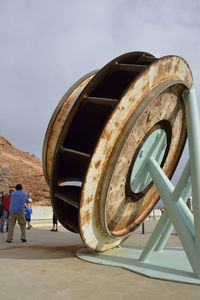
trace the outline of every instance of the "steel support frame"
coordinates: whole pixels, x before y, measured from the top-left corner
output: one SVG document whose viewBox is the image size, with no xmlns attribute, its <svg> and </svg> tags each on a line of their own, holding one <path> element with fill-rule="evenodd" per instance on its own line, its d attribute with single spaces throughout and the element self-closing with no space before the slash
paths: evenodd
<svg viewBox="0 0 200 300">
<path fill-rule="evenodd" d="M 189 151 L 189 159 L 175 188 L 153 156 L 151 156 L 146 160 L 146 167 L 151 176 L 153 181 L 164 204 L 165 210 L 157 224 L 150 238 L 145 247 L 138 246 L 124 245 L 106 251 L 102 253 L 95 252 L 91 253 L 87 248 L 79 249 L 76 253 L 77 257 L 83 260 L 95 263 L 121 267 L 149 277 L 200 285 L 200 125 L 197 102 L 193 85 L 190 89 L 185 90 L 182 95 L 185 105 Z M 183 248 L 164 248 L 167 241 L 174 227 L 182 244 Z M 193 214 L 187 206 L 186 202 L 192 191 L 193 202 Z"/>
<path fill-rule="evenodd" d="M 185 106 L 187 126 L 189 151 L 190 158 L 175 188 L 171 182 L 167 177 L 153 157 L 150 158 L 147 164 L 147 167 L 160 196 L 165 206 L 165 210 L 144 249 L 139 259 L 142 262 L 148 262 L 153 251 L 162 251 L 173 228 L 173 225 L 179 237 L 194 273 L 200 279 L 200 129 L 198 109 L 194 86 L 191 87 L 191 88 L 185 91 L 182 96 L 184 100 Z M 186 202 L 192 190 L 193 198 L 193 215 L 187 206 Z"/>
</svg>

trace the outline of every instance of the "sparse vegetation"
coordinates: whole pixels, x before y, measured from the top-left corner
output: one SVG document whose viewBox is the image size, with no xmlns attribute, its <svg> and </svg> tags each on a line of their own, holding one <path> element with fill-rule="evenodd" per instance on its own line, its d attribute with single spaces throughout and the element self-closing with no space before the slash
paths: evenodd
<svg viewBox="0 0 200 300">
<path fill-rule="evenodd" d="M 28 193 L 32 191 L 33 204 L 38 205 L 51 205 L 48 185 L 47 185 L 43 175 L 43 170 L 39 160 L 34 154 L 30 154 L 14 147 L 10 142 L 0 135 L 0 191 L 1 191 L 7 194 L 10 188 L 14 188 L 17 183 L 21 183 L 24 187 L 24 191 Z"/>
</svg>

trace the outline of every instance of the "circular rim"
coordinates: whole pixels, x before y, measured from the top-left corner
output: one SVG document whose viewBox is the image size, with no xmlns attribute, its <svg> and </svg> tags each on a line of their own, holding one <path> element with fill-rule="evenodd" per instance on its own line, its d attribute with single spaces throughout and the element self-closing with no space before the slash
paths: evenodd
<svg viewBox="0 0 200 300">
<path fill-rule="evenodd" d="M 69 229 L 69 222 L 71 227 L 77 232 L 79 232 L 78 218 L 76 218 L 77 212 L 79 213 L 80 196 L 82 187 L 75 192 L 70 185 L 68 190 L 60 187 L 59 183 L 62 183 L 63 177 L 70 178 L 76 178 L 75 180 L 80 179 L 83 183 L 88 166 L 100 133 L 96 135 L 95 140 L 96 138 L 95 144 L 89 143 L 90 146 L 94 146 L 88 151 L 83 146 L 80 150 L 80 144 L 75 146 L 71 144 L 70 139 L 74 140 L 70 133 L 71 128 L 82 126 L 81 123 L 76 123 L 77 117 L 86 103 L 91 103 L 91 98 L 98 103 L 98 97 L 106 101 L 102 103 L 112 112 L 122 92 L 130 82 L 130 76 L 126 77 L 121 86 L 121 69 L 118 68 L 124 63 L 129 64 L 139 63 L 144 64 L 142 70 L 147 67 L 148 64 L 157 58 L 146 52 L 130 52 L 114 59 L 99 71 L 97 73 L 88 83 L 82 91 L 77 97 L 70 112 L 65 119 L 65 121 L 62 126 L 62 129 L 58 138 L 53 144 L 54 148 L 54 154 L 49 161 L 51 163 L 50 190 L 52 204 L 59 220 L 63 226 Z M 81 163 L 84 164 L 83 169 L 79 168 L 82 172 L 77 172 L 77 164 L 75 167 L 76 170 L 71 177 L 69 173 L 64 175 L 62 166 L 62 157 L 65 152 L 68 157 L 70 147 L 73 153 L 77 150 L 77 156 L 84 158 L 84 162 L 81 158 Z M 113 94 L 109 93 L 110 89 L 110 83 L 106 88 L 106 96 L 99 94 L 98 87 L 102 92 L 102 82 L 112 74 L 116 74 L 118 71 L 118 79 L 120 74 L 120 81 L 118 80 L 119 86 L 116 94 L 116 85 L 111 86 Z M 141 69 L 142 68 L 131 73 L 131 81 Z M 103 130 L 106 120 L 102 115 L 104 121 L 101 124 L 101 131 Z M 105 92 L 105 85 L 103 88 L 103 95 Z M 108 119 L 108 114 L 106 114 L 106 118 Z M 74 166 L 72 162 L 72 170 Z M 77 209 L 74 209 L 74 204 Z M 77 134 L 77 140 L 79 138 Z M 79 143 L 78 140 L 75 141 Z"/>
<path fill-rule="evenodd" d="M 121 98 L 105 127 L 97 144 L 94 152 L 85 178 L 81 196 L 79 215 L 79 223 L 81 236 L 86 246 L 95 251 L 103 251 L 115 247 L 121 243 L 125 237 L 111 237 L 102 227 L 100 223 L 98 210 L 100 209 L 99 202 L 101 196 L 102 182 L 106 180 L 105 175 L 106 177 L 105 171 L 108 166 L 113 149 L 113 145 L 116 145 L 122 128 L 126 127 L 134 111 L 138 106 L 137 114 L 135 117 L 136 121 L 147 104 L 142 102 L 146 96 L 153 98 L 170 86 L 177 84 L 182 86 L 182 90 L 190 87 L 193 81 L 191 72 L 187 63 L 181 58 L 177 56 L 166 56 L 154 62 L 134 80 Z M 155 205 L 155 201 L 152 206 L 147 209 L 151 210 Z M 156 192 L 154 189 L 153 194 L 155 198 Z M 185 137 L 182 138 L 185 142 Z"/>
<path fill-rule="evenodd" d="M 54 160 L 54 156 L 57 144 L 63 129 L 64 124 L 66 120 L 72 111 L 73 110 L 73 106 L 76 102 L 77 99 L 82 91 L 89 82 L 95 75 L 97 73 L 97 69 L 93 71 L 88 73 L 82 77 L 67 91 L 58 104 L 55 109 L 49 122 L 45 135 L 42 152 L 42 161 L 44 176 L 47 183 L 49 186 L 51 177 L 52 161 Z"/>
<path fill-rule="evenodd" d="M 121 148 L 123 144 L 123 152 L 126 147 L 128 142 L 124 145 L 124 141 L 128 139 L 125 133 L 123 133 L 118 140 L 116 145 L 119 144 L 117 148 L 119 152 L 115 152 L 113 156 L 117 160 L 115 164 L 116 167 L 114 168 L 112 174 L 109 171 L 109 169 L 105 170 L 105 175 L 107 172 L 107 181 L 104 180 L 101 186 L 101 196 L 100 200 L 103 204 L 101 206 L 105 208 L 104 210 L 100 209 L 101 214 L 100 217 L 101 225 L 108 234 L 112 237 L 116 237 L 129 235 L 132 231 L 138 227 L 139 225 L 146 217 L 151 211 L 156 204 L 159 198 L 156 189 L 152 184 L 151 188 L 143 196 L 143 198 L 138 199 L 140 203 L 135 204 L 136 212 L 133 206 L 128 208 L 133 212 L 129 217 L 129 221 L 127 225 L 123 228 L 119 229 L 119 224 L 118 229 L 114 228 L 112 222 L 110 228 L 106 224 L 111 222 L 107 220 L 106 210 L 107 212 L 109 205 L 108 196 L 103 198 L 102 194 L 103 195 L 112 189 L 111 182 L 114 175 L 119 173 L 115 169 L 116 168 L 121 155 Z M 176 167 L 175 161 L 177 164 L 180 157 L 185 143 L 186 137 L 186 131 L 185 116 L 183 119 L 184 121 L 181 132 L 179 132 L 179 138 L 172 130 L 172 137 L 171 144 L 177 143 L 175 138 L 177 137 L 179 142 L 175 150 L 175 155 L 171 161 L 171 165 L 168 161 L 168 168 L 165 166 L 162 167 L 167 175 L 170 179 Z M 156 92 L 152 98 L 152 91 L 149 97 L 144 97 L 141 103 L 144 105 L 146 102 L 147 112 L 151 106 L 157 103 L 157 101 L 171 85 L 172 89 L 177 82 L 172 83 L 166 86 L 166 88 L 158 86 L 157 89 L 160 91 Z M 135 110 L 132 118 L 130 118 L 130 123 L 127 131 L 130 137 L 131 126 L 133 126 L 133 131 L 131 134 L 131 136 L 137 135 L 137 130 L 138 124 L 142 118 L 141 116 L 145 115 L 146 112 L 144 106 L 143 109 L 143 115 L 140 110 L 139 106 Z M 159 110 L 156 114 L 154 112 L 154 117 L 158 118 L 155 123 L 155 124 L 163 122 L 160 118 Z M 150 132 L 147 131 L 141 138 L 138 143 L 138 148 L 140 148 L 146 135 Z M 129 194 L 126 200 L 129 202 L 133 202 Z M 167 112 L 167 114 L 171 114 L 170 108 Z M 123 170 L 120 172 L 120 176 L 122 177 Z M 127 205 L 123 205 L 123 210 L 124 210 Z M 163 105 L 165 105 L 165 96 L 164 98 Z M 135 155 L 133 152 L 133 160 L 137 151 L 137 149 Z M 150 131 L 155 127 L 153 122 L 153 126 Z M 122 168 L 126 170 L 126 165 Z M 169 158 L 172 155 L 170 150 L 170 153 Z M 121 222 L 123 220 L 118 220 L 117 222 Z M 115 183 L 118 188 L 118 184 L 115 182 Z M 117 200 L 114 196 L 115 202 Z M 107 183 L 108 180 L 109 186 Z M 123 217 L 124 220 L 124 214 Z"/>
</svg>

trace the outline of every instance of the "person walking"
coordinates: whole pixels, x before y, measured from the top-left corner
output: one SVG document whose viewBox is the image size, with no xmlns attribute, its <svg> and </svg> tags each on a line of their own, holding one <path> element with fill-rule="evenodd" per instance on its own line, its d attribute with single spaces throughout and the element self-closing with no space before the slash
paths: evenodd
<svg viewBox="0 0 200 300">
<path fill-rule="evenodd" d="M 4 232 L 4 225 L 7 218 L 7 220 L 6 232 L 8 232 L 8 220 L 9 214 L 10 200 L 11 192 L 12 194 L 13 190 L 10 190 L 8 195 L 4 197 L 2 207 L 3 205 L 3 209 L 1 223 L 1 232 Z"/>
<path fill-rule="evenodd" d="M 17 220 L 20 227 L 21 233 L 21 241 L 23 242 L 27 242 L 26 237 L 26 221 L 24 213 L 25 202 L 27 198 L 27 194 L 23 191 L 22 190 L 23 188 L 21 184 L 17 184 L 16 187 L 16 191 L 11 194 L 11 199 L 9 211 L 9 220 L 7 240 L 8 243 L 11 243 L 13 238 L 13 233 L 16 222 Z"/>
<path fill-rule="evenodd" d="M 58 223 L 57 218 L 55 213 L 53 211 L 53 228 L 49 231 L 54 232 L 58 232 Z"/>
</svg>

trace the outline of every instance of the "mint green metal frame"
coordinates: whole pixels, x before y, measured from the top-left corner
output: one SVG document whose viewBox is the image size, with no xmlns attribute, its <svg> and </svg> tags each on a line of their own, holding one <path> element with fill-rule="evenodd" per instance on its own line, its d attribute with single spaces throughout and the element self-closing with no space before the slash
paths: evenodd
<svg viewBox="0 0 200 300">
<path fill-rule="evenodd" d="M 142 167 L 147 169 L 152 179 L 165 206 L 165 210 L 157 224 L 150 238 L 145 247 L 137 247 L 125 245 L 100 253 L 90 253 L 90 251 L 84 248 L 77 251 L 76 254 L 78 258 L 91 262 L 120 267 L 154 278 L 190 283 L 200 285 L 200 125 L 197 102 L 193 85 L 190 89 L 184 91 L 182 96 L 185 104 L 188 137 L 189 153 L 190 158 L 175 188 L 164 173 L 154 155 L 144 157 L 144 165 L 142 162 Z M 182 244 L 183 248 L 164 248 L 173 228 L 174 226 Z M 192 191 L 193 202 L 193 215 L 185 203 Z"/>
<path fill-rule="evenodd" d="M 189 154 L 190 158 L 175 188 L 171 182 L 164 173 L 153 157 L 150 158 L 147 167 L 165 207 L 165 211 L 161 217 L 150 239 L 146 245 L 139 259 L 142 262 L 148 262 L 153 251 L 162 251 L 174 225 L 189 261 L 194 272 L 197 277 L 200 278 L 200 129 L 198 109 L 194 87 L 193 86 L 182 94 L 185 105 L 188 136 Z M 186 204 L 187 199 L 191 192 L 192 189 L 193 201 L 193 215 Z"/>
</svg>

